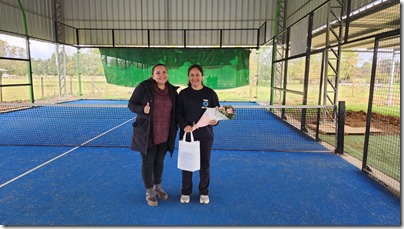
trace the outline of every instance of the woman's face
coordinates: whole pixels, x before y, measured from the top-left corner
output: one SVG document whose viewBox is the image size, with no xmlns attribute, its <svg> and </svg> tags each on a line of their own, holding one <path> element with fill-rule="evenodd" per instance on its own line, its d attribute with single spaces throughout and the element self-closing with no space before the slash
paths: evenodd
<svg viewBox="0 0 404 229">
<path fill-rule="evenodd" d="M 189 80 L 190 83 L 193 88 L 200 88 L 202 86 L 203 76 L 201 72 L 200 72 L 198 68 L 195 68 L 191 69 L 188 76 Z"/>
<path fill-rule="evenodd" d="M 158 66 L 154 69 L 152 77 L 157 83 L 158 84 L 165 84 L 168 80 L 168 74 L 167 69 L 163 66 Z"/>
</svg>

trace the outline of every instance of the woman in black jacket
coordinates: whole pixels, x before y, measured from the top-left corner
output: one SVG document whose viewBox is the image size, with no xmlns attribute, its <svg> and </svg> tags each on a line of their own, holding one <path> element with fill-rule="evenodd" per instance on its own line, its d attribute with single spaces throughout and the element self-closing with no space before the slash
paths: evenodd
<svg viewBox="0 0 404 229">
<path fill-rule="evenodd" d="M 133 124 L 133 133 L 131 147 L 132 150 L 141 152 L 142 161 L 142 175 L 146 191 L 146 200 L 149 206 L 158 206 L 156 195 L 163 200 L 167 199 L 168 195 L 163 189 L 161 185 L 164 164 L 164 160 L 167 150 L 172 155 L 174 150 L 175 140 L 178 128 L 176 124 L 175 110 L 178 93 L 177 90 L 179 88 L 172 85 L 168 82 L 168 74 L 166 66 L 162 64 L 157 64 L 152 69 L 152 74 L 151 78 L 140 83 L 135 89 L 128 103 L 128 108 L 133 112 L 137 114 L 136 120 Z"/>
</svg>

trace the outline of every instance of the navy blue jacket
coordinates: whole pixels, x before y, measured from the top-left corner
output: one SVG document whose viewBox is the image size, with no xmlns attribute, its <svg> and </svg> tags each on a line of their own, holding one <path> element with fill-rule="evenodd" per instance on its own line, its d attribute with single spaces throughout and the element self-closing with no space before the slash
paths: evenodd
<svg viewBox="0 0 404 229">
<path fill-rule="evenodd" d="M 218 106 L 220 106 L 218 97 L 215 91 L 208 87 L 204 86 L 201 90 L 195 90 L 191 87 L 187 87 L 179 93 L 177 104 L 177 122 L 180 129 L 180 139 L 184 138 L 183 137 L 184 131 L 185 126 L 189 125 L 193 126 L 194 122 L 196 124 L 206 110 L 204 108 L 208 107 L 212 108 Z M 214 138 L 213 127 L 209 125 L 193 131 L 193 135 L 195 140 Z"/>
</svg>

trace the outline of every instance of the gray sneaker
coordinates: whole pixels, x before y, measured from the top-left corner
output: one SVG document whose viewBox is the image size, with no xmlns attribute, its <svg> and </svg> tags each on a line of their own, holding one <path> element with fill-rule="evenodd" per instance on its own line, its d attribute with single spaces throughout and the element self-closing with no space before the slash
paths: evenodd
<svg viewBox="0 0 404 229">
<path fill-rule="evenodd" d="M 146 189 L 146 200 L 149 206 L 158 206 L 158 204 L 155 191 L 153 190 L 155 189 Z"/>
<path fill-rule="evenodd" d="M 158 197 L 163 200 L 167 200 L 168 199 L 168 195 L 163 189 L 161 185 L 162 184 L 157 184 L 156 186 L 155 184 L 153 188 Z"/>
</svg>

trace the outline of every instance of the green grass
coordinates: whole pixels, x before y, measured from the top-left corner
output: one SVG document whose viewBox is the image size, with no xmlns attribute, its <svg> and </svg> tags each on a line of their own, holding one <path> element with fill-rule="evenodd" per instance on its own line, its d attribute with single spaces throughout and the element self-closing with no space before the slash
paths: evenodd
<svg viewBox="0 0 404 229">
<path fill-rule="evenodd" d="M 369 86 L 355 85 L 357 86 L 350 86 L 340 85 L 338 89 L 338 101 L 345 101 L 346 110 L 357 111 L 362 111 L 367 112 L 368 108 L 369 98 Z M 400 117 L 400 84 L 395 84 L 393 88 L 393 95 L 395 96 L 395 100 L 391 106 L 387 110 L 386 107 L 388 90 L 387 86 L 383 87 L 377 87 L 375 90 L 373 102 L 373 112 L 377 113 L 396 117 Z M 308 91 L 309 91 L 307 105 L 318 105 L 318 85 L 313 83 L 309 85 Z M 303 103 L 302 102 L 303 96 L 291 93 L 287 95 L 287 105 L 299 104 Z M 288 89 L 303 92 L 303 84 L 296 83 L 294 84 L 288 84 Z M 330 97 L 334 96 L 331 92 Z M 326 104 L 330 105 L 329 100 Z"/>
<path fill-rule="evenodd" d="M 82 98 L 115 99 L 121 99 L 125 100 L 129 99 L 134 88 L 108 84 L 103 76 L 95 77 L 82 76 Z M 33 80 L 35 99 L 36 101 L 45 100 L 51 100 L 60 99 L 59 94 L 59 83 L 57 77 L 53 76 L 44 76 L 41 82 L 41 77 L 37 76 Z M 249 85 L 231 89 L 215 90 L 217 93 L 221 101 L 255 101 L 254 94 L 255 96 L 255 89 L 250 90 Z M 9 102 L 16 101 L 29 101 L 29 86 L 20 86 L 22 87 L 3 88 L 3 101 Z M 77 77 L 69 78 L 66 79 L 66 99 L 79 99 L 79 85 Z M 22 84 L 27 83 L 26 79 L 20 77 L 18 78 L 7 78 L 3 79 L 3 84 Z M 185 85 L 179 85 L 181 89 L 185 88 Z"/>
<path fill-rule="evenodd" d="M 371 166 L 383 172 L 387 175 L 397 180 L 400 180 L 400 163 L 401 159 L 400 148 L 400 136 L 394 135 L 396 136 L 389 135 L 371 134 L 369 141 L 367 163 Z M 361 161 L 363 160 L 365 135 L 344 135 L 344 152 L 347 152 L 348 154 Z M 320 135 L 320 139 L 330 144 L 335 145 L 333 135 Z"/>
<path fill-rule="evenodd" d="M 40 76 L 34 76 L 33 79 L 35 101 L 59 100 L 68 99 L 92 99 L 90 98 L 99 99 L 129 99 L 132 92 L 133 88 L 108 84 L 103 76 L 82 76 L 82 95 L 79 94 L 79 85 L 77 77 L 67 77 L 66 82 L 66 93 L 65 97 L 60 97 L 59 92 L 59 82 L 56 76 L 43 76 L 42 81 Z M 29 93 L 30 91 L 28 86 L 20 86 L 18 87 L 9 87 L 3 88 L 3 101 L 9 102 L 18 101 L 29 101 L 30 98 Z M 16 78 L 3 78 L 3 84 L 22 84 L 27 83 L 27 79 L 20 77 Z"/>
<path fill-rule="evenodd" d="M 363 111 L 367 112 L 368 108 L 369 98 L 369 86 L 354 86 L 356 87 L 348 86 L 339 86 L 339 101 L 345 101 L 347 110 L 356 111 Z M 395 99 L 390 106 L 386 106 L 387 100 L 388 90 L 387 86 L 382 88 L 376 88 L 374 94 L 373 101 L 372 112 L 396 117 L 400 118 L 400 85 L 396 84 L 393 88 L 393 94 Z"/>
<path fill-rule="evenodd" d="M 370 166 L 374 167 L 395 179 L 400 180 L 400 163 L 401 159 L 400 148 L 400 136 L 375 135 L 371 135 L 369 142 L 367 162 Z M 354 157 L 362 161 L 363 157 L 365 135 L 345 135 L 344 140 L 344 150 Z"/>
</svg>

